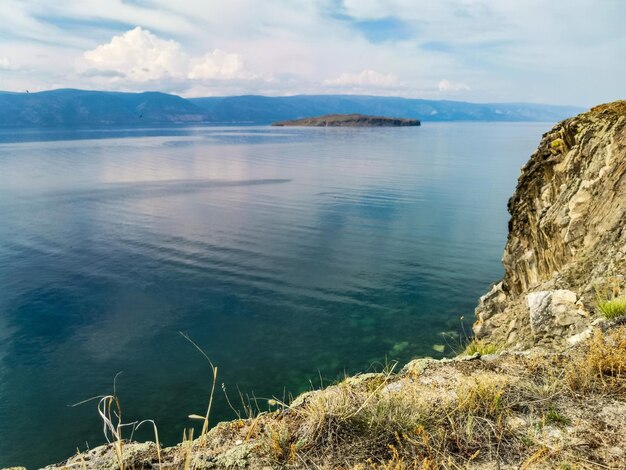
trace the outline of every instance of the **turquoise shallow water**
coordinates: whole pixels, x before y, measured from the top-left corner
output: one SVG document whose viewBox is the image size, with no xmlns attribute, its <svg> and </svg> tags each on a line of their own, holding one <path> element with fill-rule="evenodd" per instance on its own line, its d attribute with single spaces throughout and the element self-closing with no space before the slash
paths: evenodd
<svg viewBox="0 0 626 470">
<path fill-rule="evenodd" d="M 0 132 L 0 466 L 24 464 L 34 467 L 65 458 L 76 449 L 104 442 L 94 403 L 71 408 L 67 405 L 111 391 L 114 376 L 120 371 L 116 386 L 128 421 L 153 417 L 164 441 L 170 445 L 179 439 L 191 413 L 203 414 L 211 384 L 206 362 L 178 332 L 187 332 L 219 367 L 218 389 L 223 384 L 237 407 L 239 391 L 259 397 L 282 397 L 388 361 L 405 362 L 416 356 L 451 354 L 455 334 L 463 334 L 461 315 L 470 320 L 477 298 L 502 274 L 500 259 L 507 231 L 506 203 L 522 166 L 550 124 L 508 123 L 426 123 L 420 128 L 358 129 L 311 129 L 255 127 Z M 220 420 L 236 417 L 219 389 L 213 417 Z M 442 354 L 432 348 L 437 343 L 447 346 Z"/>
</svg>

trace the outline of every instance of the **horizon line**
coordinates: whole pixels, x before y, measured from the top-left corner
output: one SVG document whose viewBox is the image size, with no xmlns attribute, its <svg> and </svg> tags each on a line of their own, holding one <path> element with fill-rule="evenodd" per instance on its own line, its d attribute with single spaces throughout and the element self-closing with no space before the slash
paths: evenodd
<svg viewBox="0 0 626 470">
<path fill-rule="evenodd" d="M 278 98 L 313 97 L 355 97 L 408 100 L 438 102 L 442 102 L 459 103 L 481 105 L 528 105 L 584 109 L 588 109 L 599 104 L 588 106 L 569 104 L 556 104 L 537 102 L 511 101 L 493 102 L 478 102 L 462 100 L 418 98 L 395 95 L 381 95 L 341 93 L 301 93 L 285 95 L 267 95 L 250 93 L 246 94 L 204 96 L 185 97 L 175 93 L 157 90 L 131 91 L 126 91 L 99 89 L 91 89 L 73 88 L 69 87 L 67 88 L 54 88 L 45 90 L 31 91 L 27 90 L 23 91 L 16 91 L 0 90 L 0 94 L 31 95 L 61 91 L 70 91 L 121 94 L 147 94 L 152 93 L 173 96 L 186 100 L 205 99 L 219 99 L 247 97 Z"/>
</svg>

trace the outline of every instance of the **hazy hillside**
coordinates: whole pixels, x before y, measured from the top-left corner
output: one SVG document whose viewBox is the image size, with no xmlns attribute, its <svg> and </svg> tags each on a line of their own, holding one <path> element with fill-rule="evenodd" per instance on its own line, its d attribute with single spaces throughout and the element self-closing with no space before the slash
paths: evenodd
<svg viewBox="0 0 626 470">
<path fill-rule="evenodd" d="M 206 120 L 206 113 L 194 104 L 178 96 L 155 92 L 135 93 L 123 93 L 62 89 L 36 93 L 0 93 L 0 126 L 10 127 L 25 126 L 92 125 L 135 125 L 177 122 L 198 122 Z"/>
<path fill-rule="evenodd" d="M 461 102 L 350 95 L 304 95 L 284 97 L 244 96 L 183 99 L 179 96 L 157 92 L 129 93 L 61 89 L 35 93 L 18 93 L 0 92 L 0 127 L 76 126 L 137 125 L 179 123 L 251 124 L 267 124 L 277 121 L 296 119 L 327 114 L 361 114 L 418 119 L 422 121 L 557 121 L 582 111 L 577 107 L 528 104 L 480 104 Z"/>
<path fill-rule="evenodd" d="M 582 108 L 575 107 L 518 103 L 496 104 L 479 104 L 463 102 L 426 100 L 389 97 L 346 95 L 303 95 L 284 97 L 251 96 L 195 98 L 189 100 L 206 110 L 213 121 L 227 122 L 240 121 L 263 124 L 281 120 L 289 120 L 328 114 L 356 114 L 377 115 L 418 119 L 422 121 L 454 121 L 458 120 L 479 121 L 557 121 L 581 112 Z"/>
</svg>

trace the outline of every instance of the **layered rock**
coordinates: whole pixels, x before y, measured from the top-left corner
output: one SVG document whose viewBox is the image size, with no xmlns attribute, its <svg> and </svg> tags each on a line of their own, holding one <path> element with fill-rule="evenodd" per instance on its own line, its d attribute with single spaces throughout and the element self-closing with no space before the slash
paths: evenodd
<svg viewBox="0 0 626 470">
<path fill-rule="evenodd" d="M 619 290 L 625 287 L 623 275 L 626 264 L 626 100 L 594 107 L 588 112 L 561 122 L 543 136 L 541 143 L 522 170 L 515 193 L 507 205 L 511 215 L 508 239 L 502 261 L 505 269 L 504 278 L 482 297 L 476 310 L 477 321 L 473 328 L 477 337 L 489 337 L 489 341 L 514 349 L 523 349 L 534 345 L 561 347 L 567 344 L 567 339 L 582 334 L 598 316 L 596 311 L 595 290 L 608 288 Z"/>
</svg>

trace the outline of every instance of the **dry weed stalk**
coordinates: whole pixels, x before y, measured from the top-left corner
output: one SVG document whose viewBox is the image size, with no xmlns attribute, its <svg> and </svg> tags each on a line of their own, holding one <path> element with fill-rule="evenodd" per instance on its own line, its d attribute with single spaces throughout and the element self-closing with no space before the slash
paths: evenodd
<svg viewBox="0 0 626 470">
<path fill-rule="evenodd" d="M 124 463 L 122 429 L 126 425 L 122 423 L 122 413 L 118 398 L 114 395 L 109 395 L 102 397 L 98 404 L 98 413 L 103 421 L 103 432 L 108 443 L 113 444 L 114 451 L 117 459 L 120 470 L 125 470 Z M 109 434 L 113 440 L 112 443 Z"/>
<path fill-rule="evenodd" d="M 181 454 L 180 459 L 183 463 L 183 470 L 193 470 L 195 466 L 193 460 L 193 428 L 183 431 L 182 441 L 180 446 L 180 450 Z"/>
</svg>

